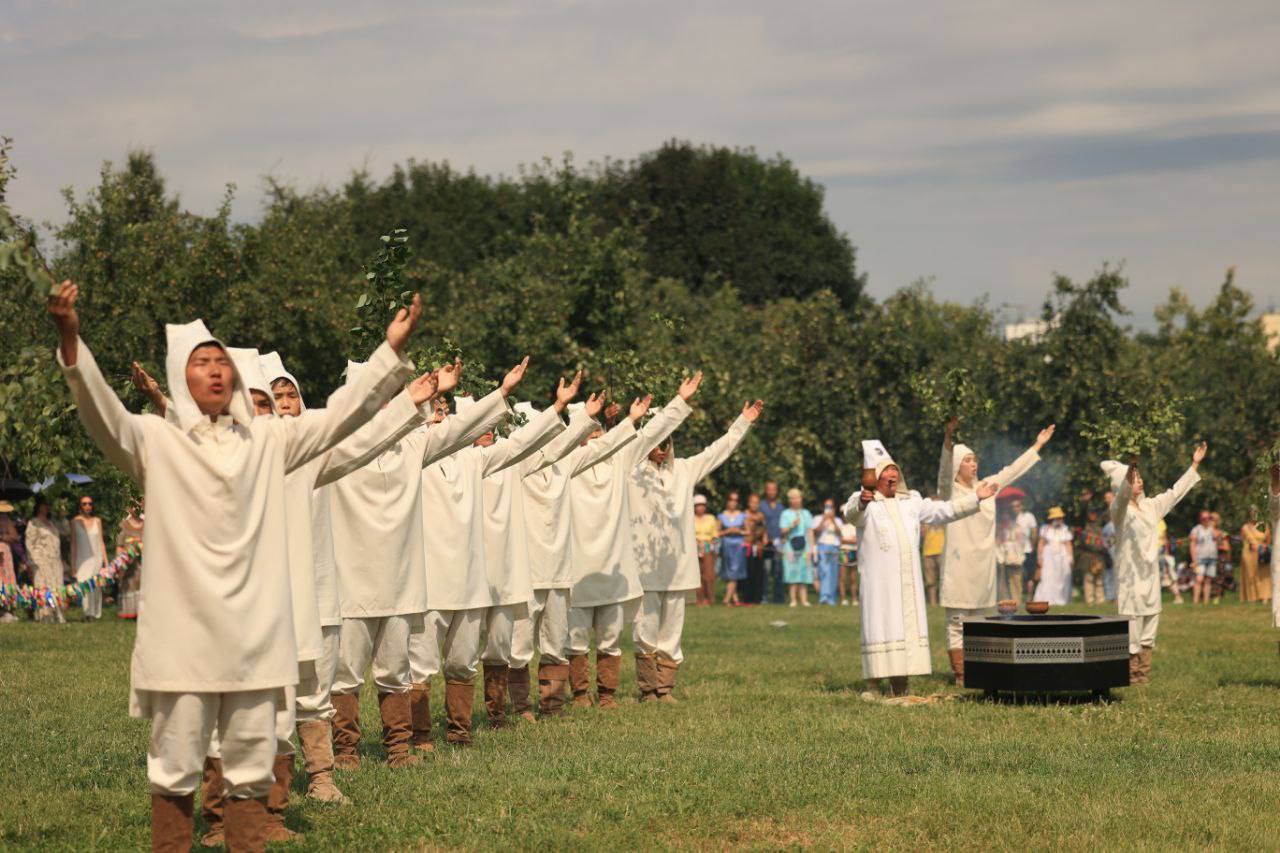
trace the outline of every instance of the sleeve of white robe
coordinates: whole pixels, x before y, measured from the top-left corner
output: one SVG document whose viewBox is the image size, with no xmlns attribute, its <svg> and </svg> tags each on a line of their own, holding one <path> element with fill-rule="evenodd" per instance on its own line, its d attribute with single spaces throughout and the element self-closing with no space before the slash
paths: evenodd
<svg viewBox="0 0 1280 853">
<path fill-rule="evenodd" d="M 947 501 L 921 498 L 919 516 L 921 522 L 925 524 L 947 524 L 975 514 L 979 508 L 979 502 L 975 492 L 956 499 Z"/>
<path fill-rule="evenodd" d="M 993 476 L 981 478 L 995 484 L 999 489 L 1010 485 L 1022 477 L 1042 459 L 1033 446 L 1012 462 Z"/>
<path fill-rule="evenodd" d="M 1170 489 L 1151 499 L 1157 513 L 1157 517 L 1162 518 L 1170 512 L 1201 479 L 1197 469 L 1193 467 L 1187 470 L 1175 483 Z"/>
<path fill-rule="evenodd" d="M 1111 520 L 1116 529 L 1116 536 L 1122 526 L 1132 497 L 1132 486 L 1127 472 L 1123 479 L 1120 488 L 1115 491 L 1110 508 Z"/>
<path fill-rule="evenodd" d="M 939 467 L 937 490 L 940 500 L 951 500 L 955 474 L 953 469 L 954 449 L 944 442 L 941 453 Z"/>
<path fill-rule="evenodd" d="M 551 437 L 564 428 L 563 422 L 554 408 L 548 408 L 512 433 L 507 439 L 482 449 L 482 476 L 490 476 L 522 461 L 535 451 Z"/>
<path fill-rule="evenodd" d="M 724 464 L 745 437 L 752 424 L 746 417 L 739 415 L 725 434 L 708 446 L 701 452 L 684 460 L 685 464 L 691 475 L 689 483 L 697 483 Z"/>
<path fill-rule="evenodd" d="M 421 406 L 414 404 L 410 392 L 406 389 L 399 394 L 385 407 L 367 423 L 329 452 L 315 483 L 316 488 L 335 481 L 371 462 L 411 431 L 424 423 L 428 415 L 425 404 Z"/>
<path fill-rule="evenodd" d="M 636 440 L 638 434 L 630 417 L 624 417 L 621 421 L 601 437 L 578 448 L 567 458 L 571 476 L 576 476 L 596 465 L 610 458 Z"/>
<path fill-rule="evenodd" d="M 480 437 L 494 428 L 508 412 L 507 398 L 497 389 L 479 400 L 464 412 L 447 417 L 444 422 L 413 433 L 405 439 L 415 451 L 421 453 L 421 467 L 426 468 L 435 462 L 471 445 Z"/>
<path fill-rule="evenodd" d="M 144 482 L 147 457 L 145 445 L 147 419 L 155 416 L 133 414 L 126 409 L 104 378 L 91 352 L 82 339 L 77 338 L 77 360 L 74 366 L 66 366 L 59 346 L 56 356 L 76 403 L 79 417 L 90 437 L 111 463 L 115 465 L 139 485 Z"/>
<path fill-rule="evenodd" d="M 692 410 L 688 403 L 678 395 L 651 418 L 639 432 L 637 441 L 627 446 L 624 452 L 628 454 L 627 467 L 633 468 L 640 464 L 654 448 L 662 444 L 684 421 L 691 414 Z"/>
<path fill-rule="evenodd" d="M 521 464 L 521 476 L 527 476 L 558 462 L 580 448 L 581 443 L 599 427 L 599 423 L 580 409 L 571 415 L 567 426 L 555 437 Z"/>
<path fill-rule="evenodd" d="M 278 419 L 278 427 L 286 438 L 285 456 L 286 472 L 294 470 L 346 438 L 375 416 L 390 399 L 403 388 L 411 373 L 412 364 L 393 350 L 385 341 L 374 352 L 364 367 L 348 380 L 349 390 L 331 395 L 325 409 L 314 417 L 295 417 Z"/>
</svg>

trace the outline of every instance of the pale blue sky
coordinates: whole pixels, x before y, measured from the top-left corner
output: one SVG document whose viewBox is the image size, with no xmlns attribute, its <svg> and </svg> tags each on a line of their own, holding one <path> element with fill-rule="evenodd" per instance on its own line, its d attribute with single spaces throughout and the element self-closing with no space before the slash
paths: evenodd
<svg viewBox="0 0 1280 853">
<path fill-rule="evenodd" d="M 925 275 L 944 298 L 1038 308 L 1054 271 L 1083 278 L 1105 261 L 1124 262 L 1134 284 L 1127 298 L 1140 324 L 1173 285 L 1204 302 L 1231 264 L 1262 304 L 1280 305 L 1280 8 L 1273 2 L 790 2 L 203 3 L 0 1 L 0 132 L 15 137 L 20 176 L 10 201 L 36 219 L 61 216 L 61 186 L 90 187 L 103 159 L 120 159 L 131 145 L 153 149 L 171 185 L 194 211 L 212 211 L 227 181 L 238 183 L 237 217 L 256 217 L 265 173 L 306 186 L 338 183 L 363 163 L 378 177 L 404 158 L 438 159 L 496 174 L 571 149 L 579 161 L 635 155 L 673 137 L 784 153 L 827 188 L 829 213 L 856 245 L 873 294 L 880 296 Z"/>
</svg>

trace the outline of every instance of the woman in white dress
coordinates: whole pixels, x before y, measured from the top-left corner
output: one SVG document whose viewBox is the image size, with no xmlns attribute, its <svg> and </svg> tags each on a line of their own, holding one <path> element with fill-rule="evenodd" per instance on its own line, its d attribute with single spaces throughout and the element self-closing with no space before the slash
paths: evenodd
<svg viewBox="0 0 1280 853">
<path fill-rule="evenodd" d="M 43 498 L 38 498 L 35 503 L 34 514 L 27 525 L 25 533 L 26 550 L 33 565 L 34 587 L 50 589 L 58 593 L 64 582 L 64 566 L 61 554 L 61 533 L 51 517 L 49 503 Z M 37 609 L 37 621 L 60 623 L 66 622 L 61 605 L 55 597 L 50 605 L 48 599 Z"/>
<path fill-rule="evenodd" d="M 92 497 L 85 495 L 78 500 L 79 513 L 72 519 L 72 564 L 77 582 L 84 582 L 98 575 L 107 565 L 106 552 L 101 519 L 94 514 L 94 502 Z M 99 584 L 84 593 L 82 606 L 85 620 L 92 621 L 101 617 L 102 603 L 102 590 Z"/>
<path fill-rule="evenodd" d="M 1041 527 L 1039 538 L 1038 562 L 1040 577 L 1034 596 L 1035 600 L 1048 602 L 1052 606 L 1069 605 L 1072 598 L 1073 533 L 1065 523 L 1065 514 L 1061 507 L 1052 507 L 1047 517 L 1049 523 Z"/>
</svg>

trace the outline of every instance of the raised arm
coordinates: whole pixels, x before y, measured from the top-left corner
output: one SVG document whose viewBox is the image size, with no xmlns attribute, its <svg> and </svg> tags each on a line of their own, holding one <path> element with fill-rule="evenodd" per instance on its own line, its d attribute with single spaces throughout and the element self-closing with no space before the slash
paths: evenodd
<svg viewBox="0 0 1280 853">
<path fill-rule="evenodd" d="M 942 500 L 950 500 L 953 491 L 955 474 L 954 467 L 954 432 L 959 420 L 953 416 L 948 422 L 945 427 L 940 457 L 937 487 L 937 493 Z"/>
<path fill-rule="evenodd" d="M 1008 465 L 993 476 L 987 478 L 1001 488 L 1012 484 L 1023 476 L 1040 461 L 1040 452 L 1046 443 L 1051 439 L 1056 427 L 1052 424 L 1040 432 L 1034 445 Z"/>
<path fill-rule="evenodd" d="M 567 458 L 570 475 L 575 476 L 610 458 L 636 440 L 638 433 L 631 417 L 624 417 L 611 429 L 601 437 L 575 449 Z"/>
<path fill-rule="evenodd" d="M 554 464 L 576 452 L 587 450 L 580 445 L 599 427 L 599 422 L 584 410 L 578 410 L 571 415 L 567 427 L 556 437 L 522 463 L 522 476 L 527 476 Z"/>
<path fill-rule="evenodd" d="M 367 423 L 329 452 L 325 457 L 314 484 L 315 489 L 329 484 L 365 466 L 403 438 L 410 432 L 426 422 L 429 412 L 430 398 L 420 404 L 415 401 L 410 389 L 405 389 Z M 298 417 L 308 417 L 312 411 L 305 411 Z"/>
<path fill-rule="evenodd" d="M 483 462 L 483 476 L 491 476 L 523 461 L 563 430 L 564 426 L 558 411 L 548 407 L 527 423 L 514 431 L 505 441 L 499 441 L 490 446 L 480 449 Z"/>
<path fill-rule="evenodd" d="M 980 501 L 993 497 L 998 490 L 996 484 L 984 480 L 978 484 L 973 494 L 947 501 L 926 499 L 921 498 L 920 521 L 927 524 L 948 524 L 974 514 L 978 511 Z"/>
<path fill-rule="evenodd" d="M 464 412 L 452 415 L 440 423 L 414 433 L 405 440 L 410 440 L 415 450 L 420 452 L 421 466 L 425 468 L 437 461 L 473 444 L 478 438 L 496 427 L 508 411 L 507 400 L 501 389 L 497 389 L 479 400 Z"/>
<path fill-rule="evenodd" d="M 1201 479 L 1198 473 L 1198 467 L 1207 452 L 1207 444 L 1202 442 L 1196 449 L 1193 455 L 1193 460 L 1191 465 L 1171 488 L 1153 499 L 1158 517 L 1165 517 Z"/>
<path fill-rule="evenodd" d="M 145 437 L 147 416 L 135 415 L 127 410 L 103 377 L 90 350 L 79 337 L 79 320 L 75 305 L 79 287 L 66 280 L 61 286 L 58 295 L 49 298 L 48 310 L 59 332 L 60 342 L 57 359 L 76 403 L 79 417 L 95 444 L 109 460 L 138 484 L 144 482 L 146 461 Z"/>
<path fill-rule="evenodd" d="M 759 400 L 745 404 L 741 413 L 726 433 L 699 453 L 682 461 L 691 471 L 690 483 L 696 483 L 710 474 L 723 464 L 740 444 L 751 427 L 763 411 L 764 403 Z"/>
</svg>

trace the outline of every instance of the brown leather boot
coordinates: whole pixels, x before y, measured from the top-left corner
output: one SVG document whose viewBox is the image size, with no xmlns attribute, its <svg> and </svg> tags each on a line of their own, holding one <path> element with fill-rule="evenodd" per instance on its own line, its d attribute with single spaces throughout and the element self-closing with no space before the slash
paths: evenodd
<svg viewBox="0 0 1280 853">
<path fill-rule="evenodd" d="M 593 704 L 590 692 L 590 668 L 588 655 L 572 655 L 569 659 L 569 683 L 572 694 L 572 707 L 589 707 Z"/>
<path fill-rule="evenodd" d="M 1141 674 L 1140 655 L 1132 652 L 1129 656 L 1129 682 L 1131 686 L 1136 685 L 1141 683 Z"/>
<path fill-rule="evenodd" d="M 949 649 L 948 652 L 951 666 L 957 687 L 964 687 L 964 654 L 963 649 Z"/>
<path fill-rule="evenodd" d="M 474 684 L 473 680 L 461 681 L 448 680 L 446 684 L 446 710 L 447 742 L 453 745 L 462 746 L 470 745 L 472 741 L 471 734 L 474 697 Z"/>
<path fill-rule="evenodd" d="M 610 656 L 597 652 L 596 658 L 597 686 L 597 699 L 600 709 L 612 709 L 618 706 L 615 695 L 618 688 L 621 655 Z"/>
<path fill-rule="evenodd" d="M 538 671 L 539 695 L 539 711 L 544 716 L 553 716 L 562 713 L 565 700 L 565 688 L 570 672 L 570 668 L 568 664 L 540 663 Z"/>
<path fill-rule="evenodd" d="M 656 689 L 655 693 L 657 701 L 668 703 L 676 703 L 677 701 L 673 695 L 674 686 L 678 669 L 681 664 L 665 655 L 655 655 L 656 677 Z"/>
<path fill-rule="evenodd" d="M 638 698 L 640 702 L 657 701 L 658 680 L 657 665 L 655 655 L 636 652 L 635 657 L 636 679 L 639 692 Z"/>
<path fill-rule="evenodd" d="M 334 760 L 331 724 L 323 719 L 298 723 L 297 730 L 303 754 L 305 771 L 308 777 L 307 797 L 323 802 L 346 804 L 350 802 L 333 781 Z"/>
<path fill-rule="evenodd" d="M 412 684 L 409 695 L 412 731 L 412 745 L 414 749 L 424 752 L 429 752 L 434 750 L 430 709 L 430 681 Z"/>
<path fill-rule="evenodd" d="M 512 712 L 521 718 L 529 722 L 537 722 L 530 703 L 530 677 L 528 665 L 521 667 L 508 669 L 507 685 L 512 707 Z"/>
<path fill-rule="evenodd" d="M 203 847 L 221 847 L 224 842 L 224 811 L 226 800 L 221 758 L 205 757 L 201 786 L 201 814 L 206 826 L 206 831 L 199 841 Z"/>
<path fill-rule="evenodd" d="M 1139 655 L 1139 662 L 1140 666 L 1142 683 L 1146 684 L 1150 683 L 1151 675 L 1153 648 L 1148 646 L 1142 646 Z"/>
<path fill-rule="evenodd" d="M 261 853 L 265 850 L 268 815 L 267 797 L 237 799 L 228 797 L 225 813 L 225 824 L 226 846 L 231 853 Z"/>
<path fill-rule="evenodd" d="M 379 709 L 383 725 L 383 742 L 386 753 L 388 767 L 399 768 L 421 765 L 422 759 L 412 753 L 411 746 L 412 730 L 409 695 L 407 691 L 399 693 L 379 693 Z"/>
<path fill-rule="evenodd" d="M 909 681 L 907 676 L 894 676 L 889 678 L 890 692 L 893 697 L 906 696 L 909 691 Z"/>
<path fill-rule="evenodd" d="M 357 750 L 361 735 L 360 722 L 359 693 L 343 694 L 333 693 L 331 699 L 336 711 L 333 723 L 333 742 L 334 764 L 337 769 L 348 770 L 358 769 L 360 765 L 360 757 Z"/>
<path fill-rule="evenodd" d="M 507 725 L 507 713 L 506 708 L 508 667 L 504 664 L 493 665 L 485 663 L 483 667 L 483 682 L 485 703 L 490 729 L 501 729 Z"/>
<path fill-rule="evenodd" d="M 193 794 L 173 795 L 151 794 L 151 827 L 152 849 L 155 853 L 188 853 L 191 848 L 193 828 Z"/>
<path fill-rule="evenodd" d="M 302 838 L 301 834 L 286 828 L 284 818 L 289 801 L 289 795 L 294 769 L 294 754 L 276 755 L 273 765 L 274 782 L 267 798 L 267 808 L 268 814 L 265 832 L 267 841 L 274 842 L 286 842 Z"/>
</svg>

